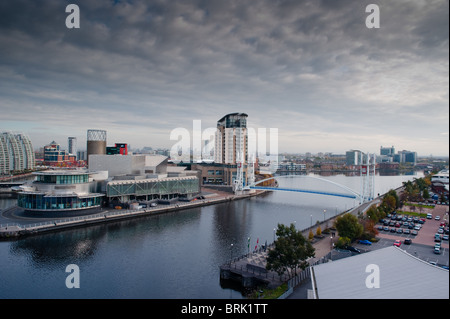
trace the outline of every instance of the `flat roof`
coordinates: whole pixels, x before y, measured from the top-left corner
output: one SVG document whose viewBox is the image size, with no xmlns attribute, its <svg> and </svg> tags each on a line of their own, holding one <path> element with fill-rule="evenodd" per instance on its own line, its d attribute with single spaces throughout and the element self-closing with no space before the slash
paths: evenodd
<svg viewBox="0 0 450 319">
<path fill-rule="evenodd" d="M 108 185 L 121 185 L 130 184 L 141 183 L 156 182 L 171 181 L 184 180 L 197 179 L 197 177 L 195 176 L 181 176 L 179 177 L 156 178 L 147 179 L 131 180 L 122 180 L 112 181 L 108 182 Z"/>
<path fill-rule="evenodd" d="M 86 170 L 47 170 L 45 171 L 33 172 L 33 175 L 48 175 L 46 176 L 53 175 L 87 175 L 95 173 L 96 172 L 90 172 Z"/>
<path fill-rule="evenodd" d="M 436 299 L 449 299 L 449 271 L 424 261 L 395 246 L 380 249 L 312 267 L 314 272 L 314 276 L 318 299 Z M 377 265 L 379 270 L 379 288 L 367 288 L 366 283 L 367 278 L 374 274 L 373 270 L 365 271 L 369 265 Z"/>
</svg>

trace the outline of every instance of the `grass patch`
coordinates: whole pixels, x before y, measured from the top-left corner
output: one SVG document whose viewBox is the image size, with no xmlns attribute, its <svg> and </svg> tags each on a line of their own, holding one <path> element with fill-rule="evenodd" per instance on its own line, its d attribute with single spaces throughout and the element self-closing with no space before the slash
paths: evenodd
<svg viewBox="0 0 450 319">
<path fill-rule="evenodd" d="M 253 292 L 249 297 L 251 299 L 276 299 L 286 292 L 288 287 L 287 283 L 283 283 L 283 284 L 274 289 L 262 288 L 264 289 L 259 289 Z"/>
<path fill-rule="evenodd" d="M 418 204 L 412 203 L 406 203 L 403 205 L 408 206 L 413 206 L 417 207 L 428 208 L 432 209 L 435 207 L 431 205 Z"/>
<path fill-rule="evenodd" d="M 403 211 L 397 210 L 397 214 L 407 215 L 412 216 L 416 216 L 421 218 L 425 218 L 427 217 L 427 213 L 420 213 L 407 211 Z"/>
</svg>

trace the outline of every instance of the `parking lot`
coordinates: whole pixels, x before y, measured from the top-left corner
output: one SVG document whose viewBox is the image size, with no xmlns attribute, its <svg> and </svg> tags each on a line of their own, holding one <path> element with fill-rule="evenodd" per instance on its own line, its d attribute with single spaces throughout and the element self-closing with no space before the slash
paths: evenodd
<svg viewBox="0 0 450 319">
<path fill-rule="evenodd" d="M 449 258 L 448 223 L 443 222 L 448 219 L 448 206 L 442 205 L 438 205 L 433 209 L 428 211 L 432 216 L 425 217 L 419 222 L 420 218 L 413 219 L 417 216 L 405 214 L 401 216 L 393 215 L 389 218 L 384 219 L 387 223 L 376 224 L 376 228 L 381 227 L 377 236 L 379 241 L 370 245 L 356 244 L 353 246 L 363 251 L 369 251 L 393 245 L 396 240 L 400 240 L 400 248 L 405 250 L 409 253 L 423 260 L 443 266 L 449 266 Z M 436 244 L 440 244 L 440 249 L 439 253 L 435 253 L 434 249 Z M 404 240 L 409 237 L 413 243 L 405 245 Z M 440 241 L 435 240 L 435 235 L 439 232 Z M 436 216 L 439 216 L 437 220 Z"/>
</svg>

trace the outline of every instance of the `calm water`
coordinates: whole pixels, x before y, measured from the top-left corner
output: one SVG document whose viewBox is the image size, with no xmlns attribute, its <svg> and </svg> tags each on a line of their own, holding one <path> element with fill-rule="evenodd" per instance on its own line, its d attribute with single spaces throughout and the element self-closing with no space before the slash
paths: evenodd
<svg viewBox="0 0 450 319">
<path fill-rule="evenodd" d="M 258 239 L 260 244 L 273 242 L 274 230 L 278 223 L 288 224 L 295 223 L 298 229 L 302 229 L 324 218 L 324 209 L 327 218 L 357 204 L 355 200 L 343 198 L 288 192 L 275 192 L 255 198 L 238 201 L 116 223 L 35 236 L 15 241 L 0 242 L 0 298 L 160 298 L 169 299 L 190 298 L 199 299 L 232 298 L 237 299 L 245 297 L 239 291 L 221 286 L 219 278 L 219 266 L 231 257 L 248 253 L 248 236 L 253 249 Z M 401 186 L 403 181 L 424 175 L 376 176 L 376 193 L 386 193 L 389 189 Z M 64 283 L 68 274 L 65 270 L 68 264 L 77 264 L 80 270 L 80 289 L 68 289 Z M 360 178 L 337 175 L 322 177 L 359 191 Z M 313 180 L 301 181 L 309 186 L 339 191 L 336 186 Z M 284 178 L 279 182 L 281 186 L 298 186 L 300 179 Z M 14 200 L 0 200 L 0 210 L 15 204 Z"/>
</svg>

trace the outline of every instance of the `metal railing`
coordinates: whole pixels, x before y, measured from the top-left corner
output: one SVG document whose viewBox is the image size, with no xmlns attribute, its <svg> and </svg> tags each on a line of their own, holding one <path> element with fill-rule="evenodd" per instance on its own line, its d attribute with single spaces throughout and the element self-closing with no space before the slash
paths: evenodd
<svg viewBox="0 0 450 319">
<path fill-rule="evenodd" d="M 108 218 L 109 217 L 116 217 L 121 216 L 125 217 L 140 214 L 150 214 L 159 212 L 163 212 L 168 210 L 189 207 L 194 207 L 221 201 L 225 200 L 221 198 L 219 199 L 204 199 L 186 203 L 179 203 L 161 206 L 143 208 L 131 210 L 130 209 L 124 210 L 105 211 L 91 215 L 86 215 L 62 218 L 57 218 L 45 221 L 26 224 L 13 222 L 12 223 L 0 224 L 0 231 L 8 231 L 7 227 L 16 227 L 22 230 L 27 230 L 31 229 L 44 228 L 48 226 L 57 226 L 74 224 Z"/>
</svg>

